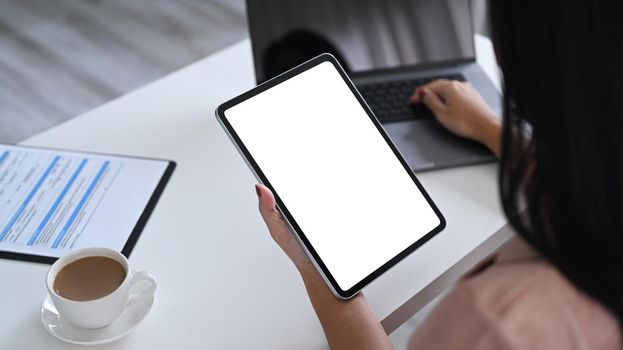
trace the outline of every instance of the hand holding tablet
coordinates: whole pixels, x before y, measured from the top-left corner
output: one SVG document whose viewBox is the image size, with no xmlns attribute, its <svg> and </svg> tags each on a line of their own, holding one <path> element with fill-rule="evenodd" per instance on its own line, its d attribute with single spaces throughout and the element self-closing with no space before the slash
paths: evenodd
<svg viewBox="0 0 623 350">
<path fill-rule="evenodd" d="M 342 69 L 332 56 L 325 54 L 309 61 L 221 105 L 217 111 L 217 117 L 258 179 L 273 192 L 279 210 L 328 284 L 338 297 L 348 298 L 393 266 L 445 227 L 444 219 Z"/>
</svg>

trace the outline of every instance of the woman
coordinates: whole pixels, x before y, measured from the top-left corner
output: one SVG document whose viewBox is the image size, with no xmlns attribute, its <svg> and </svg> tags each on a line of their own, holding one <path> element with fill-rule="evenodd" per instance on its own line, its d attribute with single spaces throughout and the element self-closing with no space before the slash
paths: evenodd
<svg viewBox="0 0 623 350">
<path fill-rule="evenodd" d="M 434 111 L 439 121 L 454 133 L 482 142 L 501 158 L 500 175 L 501 199 L 506 214 L 519 236 L 498 254 L 495 262 L 483 271 L 464 278 L 436 308 L 412 337 L 412 349 L 622 349 L 621 324 L 623 317 L 623 138 L 623 32 L 619 21 L 623 16 L 623 2 L 619 0 L 550 1 L 532 0 L 494 0 L 489 4 L 494 44 L 505 82 L 503 124 L 492 112 L 469 84 L 439 80 L 417 89 L 412 102 L 425 104 Z M 381 349 L 393 347 L 362 294 L 347 301 L 339 300 L 333 296 L 275 209 L 274 197 L 268 189 L 258 185 L 260 211 L 274 239 L 292 260 L 300 272 L 311 300 L 332 348 Z"/>
</svg>

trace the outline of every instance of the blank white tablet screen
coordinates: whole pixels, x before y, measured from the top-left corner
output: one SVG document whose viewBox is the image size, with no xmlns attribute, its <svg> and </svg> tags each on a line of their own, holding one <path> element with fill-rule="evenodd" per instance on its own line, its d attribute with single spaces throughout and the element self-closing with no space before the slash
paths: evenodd
<svg viewBox="0 0 623 350">
<path fill-rule="evenodd" d="M 330 62 L 324 62 L 225 111 L 225 116 L 328 269 L 343 290 L 349 289 L 439 225 L 440 220 L 340 75 Z"/>
</svg>

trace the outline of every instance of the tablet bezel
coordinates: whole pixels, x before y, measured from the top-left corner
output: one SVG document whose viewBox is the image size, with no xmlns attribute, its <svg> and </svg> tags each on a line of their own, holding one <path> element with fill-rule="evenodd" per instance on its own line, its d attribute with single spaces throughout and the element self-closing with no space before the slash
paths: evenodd
<svg viewBox="0 0 623 350">
<path fill-rule="evenodd" d="M 336 296 L 345 299 L 353 297 L 364 287 L 402 260 L 446 227 L 445 219 L 398 150 L 384 130 L 380 123 L 336 59 L 332 55 L 325 53 L 295 67 L 220 105 L 215 111 L 216 117 L 258 180 L 273 192 L 278 208 L 304 247 L 306 251 L 333 291 Z M 230 123 L 225 115 L 226 110 L 251 98 L 297 75 L 324 62 L 330 62 L 340 75 L 375 126 L 409 175 L 439 219 L 439 225 L 416 241 L 347 290 L 342 289 L 307 238 L 286 206 L 250 153 Z"/>
</svg>

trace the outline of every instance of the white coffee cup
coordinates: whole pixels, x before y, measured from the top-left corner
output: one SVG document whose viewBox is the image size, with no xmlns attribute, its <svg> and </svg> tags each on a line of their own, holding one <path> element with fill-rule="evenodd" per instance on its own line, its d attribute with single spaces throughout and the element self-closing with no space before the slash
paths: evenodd
<svg viewBox="0 0 623 350">
<path fill-rule="evenodd" d="M 146 300 L 154 296 L 157 286 L 156 281 L 148 272 L 132 270 L 126 257 L 113 249 L 95 247 L 81 249 L 73 251 L 57 260 L 51 267 L 47 275 L 46 283 L 49 294 L 60 315 L 75 326 L 90 329 L 101 328 L 111 324 L 114 320 L 118 318 L 126 307 Z M 90 256 L 101 256 L 111 258 L 119 262 L 124 268 L 126 272 L 126 277 L 116 290 L 105 296 L 97 299 L 86 301 L 76 301 L 65 298 L 56 293 L 53 288 L 55 279 L 59 271 L 71 262 Z M 131 292 L 131 287 L 142 281 L 146 281 L 150 286 L 138 292 Z"/>
</svg>

